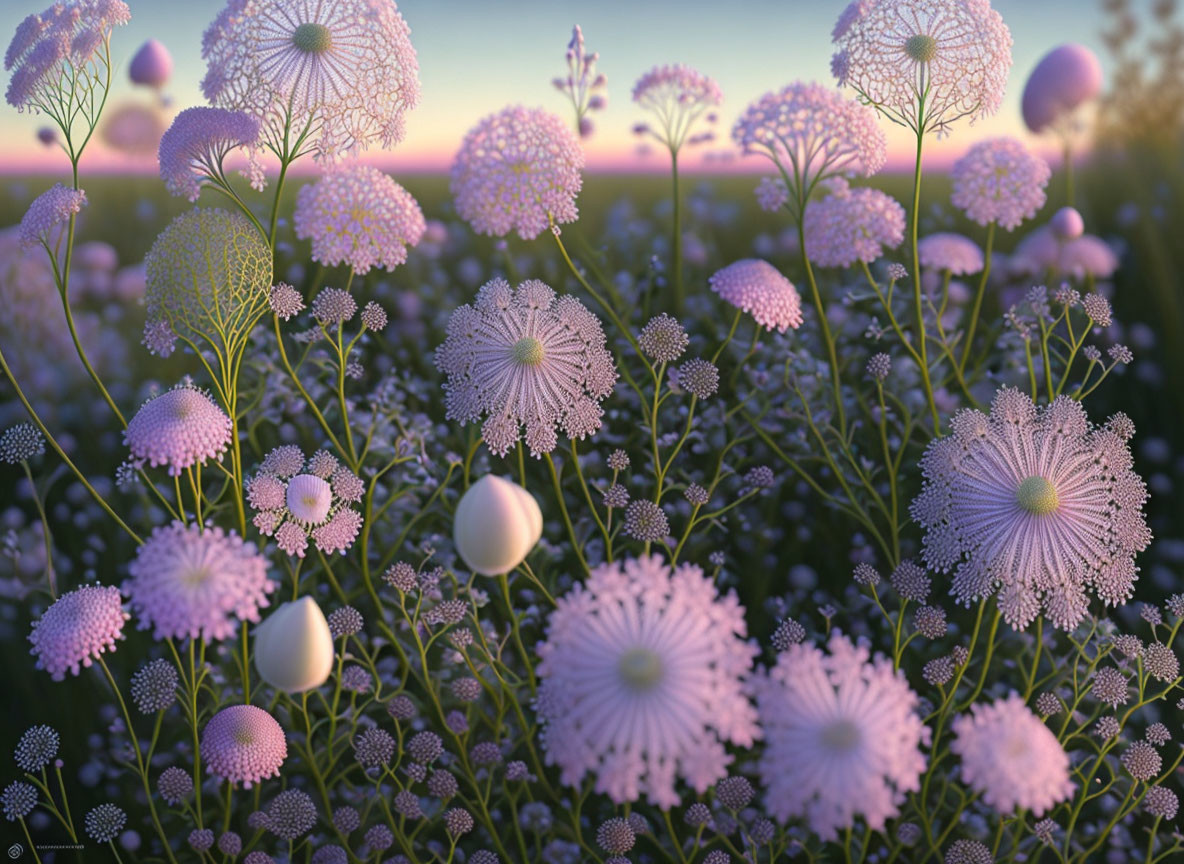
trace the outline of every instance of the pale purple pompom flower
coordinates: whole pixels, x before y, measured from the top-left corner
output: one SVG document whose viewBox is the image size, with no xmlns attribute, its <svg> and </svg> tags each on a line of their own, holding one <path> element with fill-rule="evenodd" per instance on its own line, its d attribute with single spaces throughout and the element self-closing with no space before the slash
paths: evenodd
<svg viewBox="0 0 1184 864">
<path fill-rule="evenodd" d="M 904 239 L 905 214 L 901 205 L 890 196 L 874 188 L 850 188 L 840 177 L 832 181 L 833 193 L 824 198 L 811 200 L 806 206 L 803 219 L 805 251 L 810 260 L 822 267 L 847 267 L 858 261 L 870 264 L 882 256 L 885 247 L 896 248 Z"/>
<path fill-rule="evenodd" d="M 86 193 L 82 190 L 76 190 L 58 183 L 37 197 L 31 204 L 21 220 L 19 231 L 21 245 L 25 248 L 31 248 L 41 244 L 56 252 L 66 226 L 72 216 L 76 216 L 87 203 Z"/>
<path fill-rule="evenodd" d="M 788 329 L 796 329 L 802 324 L 801 299 L 794 285 L 768 262 L 758 259 L 742 259 L 722 268 L 710 277 L 710 286 L 725 302 L 751 315 L 760 326 L 783 333 Z"/>
<path fill-rule="evenodd" d="M 302 295 L 295 287 L 281 281 L 269 289 L 268 301 L 272 312 L 282 320 L 287 321 L 305 308 Z"/>
<path fill-rule="evenodd" d="M 763 177 L 754 191 L 760 208 L 767 212 L 776 212 L 785 206 L 789 198 L 789 191 L 783 178 Z"/>
<path fill-rule="evenodd" d="M 133 83 L 159 90 L 166 84 L 173 70 L 174 65 L 172 57 L 165 45 L 156 39 L 147 39 L 133 57 L 128 67 L 129 78 Z"/>
<path fill-rule="evenodd" d="M 33 646 L 30 653 L 36 657 L 36 668 L 46 670 L 54 681 L 64 680 L 66 673 L 78 675 L 81 668 L 88 667 L 105 652 L 114 650 L 117 640 L 123 638 L 123 626 L 129 616 L 123 611 L 119 589 L 114 586 L 86 585 L 61 595 L 32 626 L 28 639 Z"/>
<path fill-rule="evenodd" d="M 232 784 L 242 783 L 248 789 L 264 779 L 277 776 L 287 754 L 285 734 L 278 722 L 267 711 L 252 705 L 234 705 L 221 710 L 209 720 L 202 734 L 199 752 L 209 773 Z"/>
<path fill-rule="evenodd" d="M 146 322 L 142 338 L 142 344 L 153 354 L 162 358 L 167 358 L 174 352 L 178 338 L 169 321 L 164 319 Z"/>
<path fill-rule="evenodd" d="M 950 232 L 937 232 L 923 237 L 918 244 L 919 260 L 922 267 L 956 276 L 975 274 L 983 270 L 984 264 L 984 255 L 978 245 L 965 236 Z"/>
<path fill-rule="evenodd" d="M 179 476 L 185 468 L 203 464 L 210 459 L 219 460 L 231 443 L 232 425 L 230 418 L 204 391 L 189 385 L 180 385 L 146 402 L 131 420 L 124 434 L 124 440 L 133 458 L 155 467 L 167 466 L 169 475 Z"/>
<path fill-rule="evenodd" d="M 953 184 L 951 202 L 966 213 L 967 217 L 983 226 L 993 222 L 1010 231 L 1026 220 L 1031 218 L 1043 207 L 1046 200 L 1045 189 L 1052 173 L 1048 164 L 1015 139 L 1004 137 L 977 142 L 954 164 L 951 174 Z"/>
<path fill-rule="evenodd" d="M 710 77 L 685 64 L 656 66 L 642 75 L 634 85 L 632 97 L 633 101 L 651 113 L 657 120 L 657 125 L 644 124 L 636 130 L 653 137 L 673 152 L 677 152 L 685 144 L 694 144 L 709 140 L 691 132 L 701 118 L 710 124 L 716 119 L 712 110 L 722 103 L 722 93 L 717 83 Z"/>
<path fill-rule="evenodd" d="M 260 132 L 260 120 L 243 112 L 205 106 L 187 108 L 178 115 L 160 139 L 158 157 L 161 178 L 170 192 L 194 202 L 198 199 L 203 185 L 208 182 L 221 182 L 224 158 L 235 150 L 246 149 L 249 155 L 247 168 L 243 173 L 257 191 L 265 186 L 264 171 L 255 158 Z"/>
</svg>

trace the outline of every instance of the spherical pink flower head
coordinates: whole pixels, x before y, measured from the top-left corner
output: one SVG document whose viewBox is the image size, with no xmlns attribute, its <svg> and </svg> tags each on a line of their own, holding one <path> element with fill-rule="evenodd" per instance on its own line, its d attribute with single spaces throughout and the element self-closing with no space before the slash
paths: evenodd
<svg viewBox="0 0 1184 864">
<path fill-rule="evenodd" d="M 1093 235 L 1084 235 L 1063 243 L 1060 248 L 1057 265 L 1059 272 L 1080 279 L 1090 276 L 1096 279 L 1109 279 L 1118 268 L 1119 260 L 1112 248 L 1102 239 Z"/>
<path fill-rule="evenodd" d="M 312 259 L 327 266 L 349 265 L 356 274 L 366 274 L 374 265 L 389 270 L 407 261 L 407 247 L 417 245 L 425 230 L 425 222 L 421 208 L 412 195 L 387 175 L 374 167 L 356 162 L 329 167 L 318 182 L 304 186 L 299 192 L 294 217 L 294 225 L 298 238 L 312 240 Z"/>
<path fill-rule="evenodd" d="M 219 640 L 235 636 L 238 622 L 258 622 L 260 609 L 270 605 L 266 595 L 277 586 L 267 575 L 267 561 L 233 532 L 227 533 L 216 527 L 185 526 L 178 521 L 156 528 L 129 566 L 130 578 L 121 586 L 139 620 L 139 629 L 153 629 L 155 638 Z"/>
<path fill-rule="evenodd" d="M 345 552 L 351 547 L 362 525 L 362 516 L 350 506 L 361 502 L 366 490 L 363 481 L 326 451 L 318 451 L 306 462 L 303 452 L 292 444 L 274 449 L 266 456 L 256 475 L 247 482 L 247 502 L 255 513 L 254 524 L 264 536 L 274 536 L 280 548 L 289 556 L 303 558 L 310 538 L 323 553 Z"/>
<path fill-rule="evenodd" d="M 183 110 L 160 139 L 158 155 L 161 176 L 171 194 L 184 196 L 191 202 L 198 200 L 203 183 L 222 177 L 222 164 L 227 155 L 241 147 L 249 152 L 248 168 L 243 172 L 250 181 L 253 188 L 262 189 L 266 183 L 262 167 L 254 157 L 259 142 L 260 125 L 257 119 L 243 112 L 203 106 Z"/>
<path fill-rule="evenodd" d="M 871 829 L 882 830 L 887 820 L 897 815 L 907 793 L 917 791 L 926 760 L 919 747 L 929 742 L 930 732 L 919 715 L 918 696 L 910 689 L 902 671 L 894 671 L 892 661 L 878 654 L 872 659 L 866 646 L 854 644 L 837 630 L 829 640 L 827 653 L 810 643 L 795 644 L 779 655 L 776 665 L 756 681 L 758 707 L 767 745 L 760 764 L 768 810 L 779 819 L 802 818 L 824 840 L 834 840 L 839 829 L 850 827 L 861 814 Z"/>
<path fill-rule="evenodd" d="M 685 64 L 656 66 L 641 76 L 634 85 L 632 99 L 655 117 L 656 125 L 643 124 L 635 128 L 635 132 L 653 137 L 675 153 L 686 143 L 702 143 L 712 138 L 708 133 L 690 134 L 701 119 L 710 125 L 717 120 L 712 110 L 723 102 L 722 91 L 713 79 Z"/>
<path fill-rule="evenodd" d="M 768 262 L 758 259 L 741 259 L 714 273 L 709 280 L 712 290 L 731 305 L 751 315 L 760 326 L 783 333 L 788 329 L 796 329 L 802 324 L 801 302 L 799 294 L 793 284 Z"/>
<path fill-rule="evenodd" d="M 1151 541 L 1142 511 L 1147 495 L 1143 481 L 1134 473 L 1127 441 L 1134 429 L 1120 422 L 1092 428 L 1080 402 L 1060 396 L 1052 404 L 1038 409 L 1027 395 L 1007 386 L 996 393 L 990 416 L 974 410 L 962 410 L 952 419 L 952 434 L 931 443 L 921 462 L 925 485 L 911 507 L 912 516 L 925 530 L 923 557 L 930 569 L 954 574 L 951 591 L 965 605 L 996 592 L 1004 618 L 1016 629 L 1023 629 L 1042 611 L 1056 627 L 1071 631 L 1087 613 L 1089 589 L 1108 605 L 1118 605 L 1130 597 L 1137 572 L 1133 557 Z"/>
<path fill-rule="evenodd" d="M 60 103 L 57 98 L 62 88 L 75 90 L 80 100 L 89 88 L 106 89 L 109 84 L 106 64 L 95 62 L 95 56 L 101 49 L 105 52 L 112 28 L 126 24 L 130 19 L 130 11 L 124 0 L 65 0 L 51 6 L 42 13 L 29 15 L 18 26 L 5 54 L 4 67 L 12 73 L 6 95 L 8 103 L 23 112 L 26 108 L 47 113 L 60 123 L 69 123 L 72 117 L 61 115 Z"/>
<path fill-rule="evenodd" d="M 185 468 L 203 464 L 209 459 L 219 460 L 231 443 L 232 425 L 230 418 L 205 392 L 191 385 L 180 385 L 146 402 L 131 420 L 124 434 L 124 440 L 133 458 L 157 467 L 167 465 L 169 474 L 177 477 Z"/>
<path fill-rule="evenodd" d="M 512 106 L 486 117 L 468 132 L 452 166 L 450 186 L 458 213 L 477 233 L 501 237 L 514 230 L 524 239 L 532 239 L 551 225 L 575 221 L 578 216 L 575 200 L 581 188 L 584 156 L 576 137 L 561 119 L 544 110 Z"/>
<path fill-rule="evenodd" d="M 817 181 L 831 175 L 857 173 L 868 177 L 880 170 L 886 160 L 886 139 L 870 109 L 844 97 L 834 90 L 815 83 L 794 82 L 776 93 L 768 93 L 748 106 L 733 127 L 732 138 L 748 154 L 757 153 L 771 159 L 791 182 L 795 212 L 800 205 L 796 199 Z"/>
<path fill-rule="evenodd" d="M 202 54 L 208 65 L 201 90 L 213 106 L 244 111 L 262 120 L 265 138 L 278 149 L 287 149 L 302 129 L 310 128 L 309 142 L 318 159 L 329 161 L 377 145 L 387 150 L 404 138 L 404 113 L 417 104 L 420 92 L 417 57 L 410 40 L 410 30 L 393 0 L 230 0 L 203 36 Z"/>
<path fill-rule="evenodd" d="M 961 118 L 974 119 L 995 113 L 1001 104 L 1011 61 L 1011 33 L 988 0 L 855 0 L 844 12 L 832 36 L 837 49 L 832 61 L 832 70 L 841 85 L 852 87 L 862 101 L 917 132 L 947 131 L 950 124 Z"/>
<path fill-rule="evenodd" d="M 1084 234 L 1084 219 L 1078 210 L 1070 206 L 1066 206 L 1059 209 L 1049 222 L 1049 227 L 1055 237 L 1062 242 L 1076 239 Z"/>
<path fill-rule="evenodd" d="M 1044 55 L 1029 75 L 1022 95 L 1022 112 L 1025 124 L 1034 134 L 1052 130 L 1062 135 L 1074 131 L 1077 109 L 1099 96 L 1103 85 L 1103 75 L 1101 65 L 1096 55 L 1088 48 L 1079 44 L 1070 43 L 1056 47 Z"/>
<path fill-rule="evenodd" d="M 938 232 L 922 238 L 918 244 L 919 259 L 922 267 L 956 276 L 973 274 L 981 272 L 984 266 L 984 255 L 978 245 L 965 236 L 950 232 Z"/>
<path fill-rule="evenodd" d="M 850 189 L 841 178 L 835 178 L 833 193 L 824 198 L 811 200 L 805 207 L 803 226 L 806 256 L 813 262 L 822 267 L 848 267 L 856 261 L 870 263 L 881 257 L 885 247 L 895 248 L 904 240 L 905 210 L 890 196 L 874 188 Z"/>
<path fill-rule="evenodd" d="M 1069 758 L 1054 734 L 1025 704 L 1021 697 L 1013 692 L 1009 697 L 990 704 L 979 703 L 972 706 L 970 713 L 958 716 L 950 726 L 957 737 L 950 745 L 951 751 L 961 757 L 961 781 L 982 795 L 983 800 L 1001 814 L 1011 814 L 1018 808 L 1030 810 L 1036 818 L 1071 796 L 1075 787 L 1069 776 Z"/>
<path fill-rule="evenodd" d="M 951 200 L 955 207 L 962 208 L 970 219 L 984 226 L 993 222 L 1010 231 L 1027 219 L 1031 219 L 1046 201 L 1045 189 L 1052 172 L 1045 161 L 1031 153 L 1019 140 L 1003 137 L 975 143 L 964 156 L 955 162 L 951 173 L 953 184 Z"/>
<path fill-rule="evenodd" d="M 674 780 L 680 776 L 700 794 L 725 775 L 732 758 L 723 750 L 726 742 L 749 748 L 759 735 L 755 711 L 747 697 L 745 680 L 758 649 L 746 639 L 744 612 L 733 591 L 723 597 L 698 566 L 684 564 L 672 569 L 657 555 L 597 566 L 585 581 L 560 598 L 548 621 L 546 641 L 540 647 L 538 710 L 542 724 L 547 763 L 560 765 L 564 784 L 579 785 L 589 770 L 596 775 L 596 790 L 620 804 L 646 798 L 664 810 L 680 803 Z"/>
<path fill-rule="evenodd" d="M 88 202 L 84 191 L 70 188 L 61 184 L 56 184 L 34 200 L 22 218 L 19 230 L 21 246 L 27 249 L 41 244 L 51 250 L 56 251 L 70 218 L 77 215 Z"/>
<path fill-rule="evenodd" d="M 135 84 L 159 90 L 168 82 L 173 70 L 173 58 L 164 44 L 155 39 L 148 39 L 133 56 L 128 68 L 129 79 Z"/>
<path fill-rule="evenodd" d="M 234 784 L 241 783 L 248 789 L 264 779 L 277 776 L 287 755 L 286 739 L 282 727 L 267 711 L 252 705 L 234 705 L 221 710 L 210 719 L 202 733 L 199 753 L 210 774 Z"/>
<path fill-rule="evenodd" d="M 527 280 L 514 289 L 500 278 L 481 287 L 474 305 L 464 305 L 451 314 L 444 343 L 436 351 L 435 364 L 448 378 L 445 385 L 447 417 L 467 424 L 486 416 L 481 432 L 490 451 L 502 456 L 517 443 L 525 428 L 525 442 L 536 458 L 555 449 L 558 429 L 573 438 L 583 439 L 599 430 L 603 413 L 599 403 L 612 391 L 617 374 L 600 321 L 573 296 L 557 297 L 552 289 L 538 280 Z"/>
<path fill-rule="evenodd" d="M 88 667 L 102 654 L 115 648 L 116 641 L 123 638 L 122 629 L 129 616 L 123 610 L 119 589 L 113 586 L 85 585 L 75 590 L 61 595 L 33 625 L 28 639 L 33 645 L 30 653 L 36 657 L 36 668 L 46 670 L 56 682 L 64 679 L 66 674 L 79 675 L 81 667 Z"/>
</svg>

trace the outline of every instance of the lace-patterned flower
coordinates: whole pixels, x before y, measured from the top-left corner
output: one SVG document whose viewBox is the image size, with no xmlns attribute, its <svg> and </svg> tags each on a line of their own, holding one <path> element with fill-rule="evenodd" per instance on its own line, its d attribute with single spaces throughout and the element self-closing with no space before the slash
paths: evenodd
<svg viewBox="0 0 1184 864">
<path fill-rule="evenodd" d="M 88 202 L 84 191 L 70 188 L 59 183 L 55 185 L 34 200 L 22 218 L 19 229 L 21 246 L 31 248 L 41 244 L 56 253 L 67 224 L 71 217 L 77 215 Z"/>
<path fill-rule="evenodd" d="M 204 183 L 221 178 L 225 157 L 237 149 L 245 149 L 249 155 L 248 167 L 243 172 L 254 189 L 261 190 L 266 185 L 262 166 L 255 158 L 260 132 L 260 120 L 243 112 L 197 105 L 180 112 L 160 139 L 158 155 L 160 174 L 170 193 L 185 197 L 191 202 L 197 201 Z"/>
<path fill-rule="evenodd" d="M 993 222 L 1010 231 L 1026 220 L 1032 218 L 1044 206 L 1046 199 L 1045 189 L 1051 176 L 1051 169 L 1045 161 L 1032 153 L 1020 142 L 1011 138 L 996 138 L 975 143 L 954 165 L 951 174 L 953 182 L 951 202 L 975 222 L 984 226 Z"/>
<path fill-rule="evenodd" d="M 713 138 L 710 132 L 690 134 L 701 119 L 710 125 L 717 120 L 712 110 L 721 104 L 723 97 L 718 84 L 710 77 L 686 65 L 676 64 L 654 67 L 639 78 L 633 88 L 633 101 L 654 116 L 657 125 L 639 124 L 634 130 L 636 134 L 651 136 L 673 152 L 677 152 L 686 144 L 705 143 Z"/>
<path fill-rule="evenodd" d="M 882 256 L 885 248 L 896 248 L 904 239 L 905 214 L 901 205 L 890 196 L 874 188 L 849 188 L 844 180 L 837 178 L 831 181 L 833 192 L 825 198 L 810 200 L 805 209 L 803 223 L 806 256 L 821 267 L 850 267 L 856 260 L 870 264 Z"/>
</svg>

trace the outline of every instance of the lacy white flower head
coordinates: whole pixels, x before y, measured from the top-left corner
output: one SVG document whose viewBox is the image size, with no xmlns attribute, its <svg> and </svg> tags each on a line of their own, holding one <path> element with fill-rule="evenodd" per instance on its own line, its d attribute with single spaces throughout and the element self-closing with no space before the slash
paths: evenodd
<svg viewBox="0 0 1184 864">
<path fill-rule="evenodd" d="M 745 692 L 745 678 L 759 649 L 746 639 L 744 613 L 734 593 L 722 596 L 698 566 L 683 564 L 672 570 L 658 555 L 594 567 L 587 580 L 560 598 L 548 621 L 546 641 L 539 646 L 541 681 L 536 708 L 544 725 L 543 739 L 547 762 L 560 765 L 563 783 L 578 786 L 589 771 L 596 775 L 596 790 L 619 804 L 638 800 L 642 796 L 665 810 L 680 802 L 675 780 L 680 777 L 701 794 L 725 775 L 732 758 L 724 750 L 726 742 L 748 748 L 759 735 L 755 711 Z"/>
<path fill-rule="evenodd" d="M 329 167 L 318 181 L 300 188 L 293 220 L 297 237 L 312 241 L 312 259 L 327 266 L 347 265 L 359 276 L 376 266 L 391 270 L 407 261 L 407 248 L 416 246 L 425 232 L 425 220 L 419 204 L 409 192 L 377 168 L 354 161 Z"/>
<path fill-rule="evenodd" d="M 925 486 L 911 505 L 912 516 L 925 530 L 923 557 L 930 569 L 954 573 L 951 591 L 965 605 L 996 592 L 1004 618 L 1016 629 L 1023 629 L 1042 611 L 1057 628 L 1072 630 L 1087 613 L 1090 590 L 1108 605 L 1120 605 L 1131 596 L 1137 575 L 1134 555 L 1147 547 L 1151 537 L 1141 509 L 1147 497 L 1145 484 L 1134 471 L 1127 439 L 1133 431 L 1128 422 L 1092 427 L 1080 402 L 1061 396 L 1050 405 L 1038 407 L 1021 391 L 1005 387 L 996 394 L 990 415 L 965 409 L 953 417 L 951 435 L 932 442 L 921 461 Z"/>
<path fill-rule="evenodd" d="M 1031 152 L 1018 140 L 1005 137 L 976 142 L 954 165 L 951 174 L 953 184 L 951 202 L 966 213 L 967 217 L 981 225 L 994 223 L 1011 231 L 1025 220 L 1033 218 L 1044 205 L 1046 200 L 1045 190 L 1051 175 L 1051 169 L 1045 161 Z"/>
<path fill-rule="evenodd" d="M 861 814 L 872 830 L 882 830 L 887 820 L 897 815 L 907 793 L 917 791 L 926 760 L 920 748 L 929 742 L 930 732 L 919 715 L 919 700 L 900 671 L 894 671 L 892 661 L 878 654 L 872 658 L 868 649 L 835 630 L 825 652 L 811 643 L 790 644 L 779 656 L 776 664 L 755 682 L 761 723 L 767 743 L 760 765 L 768 810 L 782 821 L 804 817 L 811 830 L 827 841 L 835 838 L 839 829 L 850 827 Z"/>
<path fill-rule="evenodd" d="M 577 24 L 573 30 L 566 52 L 568 71 L 566 76 L 552 79 L 553 86 L 569 98 L 575 111 L 577 131 L 582 139 L 592 135 L 593 125 L 587 117 L 588 113 L 602 110 L 608 105 L 605 90 L 607 82 L 605 75 L 596 71 L 599 53 L 586 51 L 583 30 Z"/>
<path fill-rule="evenodd" d="M 230 0 L 202 37 L 202 55 L 209 65 L 201 87 L 213 106 L 244 111 L 261 120 L 264 140 L 276 151 L 293 153 L 313 150 L 319 160 L 331 160 L 375 146 L 388 150 L 404 138 L 404 113 L 416 105 L 420 94 L 417 55 L 410 41 L 410 29 L 392 0 Z"/>
<path fill-rule="evenodd" d="M 866 187 L 851 189 L 843 178 L 833 178 L 830 182 L 832 194 L 820 199 L 812 199 L 806 206 L 803 218 L 803 229 L 806 255 L 816 264 L 823 267 L 847 267 L 858 261 L 870 264 L 882 256 L 885 248 L 896 248 L 904 239 L 905 215 L 903 207 L 892 197 L 877 189 Z"/>
<path fill-rule="evenodd" d="M 481 288 L 474 304 L 458 307 L 449 320 L 445 342 L 436 350 L 435 365 L 449 377 L 445 385 L 447 417 L 467 423 L 486 416 L 481 432 L 490 451 L 502 456 L 522 438 L 536 458 L 555 449 L 558 429 L 571 438 L 583 439 L 599 430 L 603 412 L 599 403 L 612 391 L 617 374 L 600 321 L 572 295 L 557 296 L 551 288 L 537 280 L 527 280 L 513 290 L 505 280 L 495 279 Z"/>
<path fill-rule="evenodd" d="M 930 131 L 944 132 L 951 123 L 963 118 L 974 119 L 995 113 L 1001 104 L 1011 63 L 1012 38 L 1000 15 L 991 6 L 989 0 L 853 0 L 841 15 L 832 33 L 837 50 L 832 60 L 832 71 L 841 85 L 852 87 L 863 101 L 919 134 Z"/>
<path fill-rule="evenodd" d="M 581 188 L 584 155 L 576 137 L 560 118 L 544 110 L 512 106 L 486 117 L 467 133 L 451 169 L 450 187 L 459 217 L 469 222 L 477 233 L 502 237 L 514 229 L 522 239 L 532 239 L 552 225 L 573 222 L 578 216 L 575 200 Z"/>
<path fill-rule="evenodd" d="M 265 187 L 264 170 L 255 157 L 260 135 L 260 121 L 246 112 L 197 105 L 180 112 L 160 140 L 158 154 L 160 174 L 170 193 L 185 197 L 192 202 L 197 200 L 204 184 L 212 182 L 221 185 L 223 181 L 223 162 L 230 153 L 239 149 L 246 149 L 249 163 L 243 173 L 257 191 Z"/>
<path fill-rule="evenodd" d="M 310 538 L 324 554 L 343 553 L 351 547 L 362 525 L 362 516 L 351 506 L 360 503 L 365 491 L 365 483 L 327 451 L 319 450 L 306 462 L 300 448 L 289 445 L 273 449 L 264 459 L 255 475 L 246 482 L 246 500 L 255 514 L 253 522 L 262 534 L 274 537 L 280 549 L 292 557 L 304 558 Z"/>
<path fill-rule="evenodd" d="M 713 136 L 707 132 L 690 134 L 700 120 L 712 126 L 717 118 L 712 110 L 722 103 L 722 93 L 717 83 L 710 77 L 686 65 L 676 64 L 654 67 L 639 78 L 633 88 L 633 101 L 655 116 L 656 124 L 640 124 L 634 128 L 635 134 L 651 136 L 673 152 L 677 152 L 685 144 L 693 145 L 711 140 Z"/>
</svg>

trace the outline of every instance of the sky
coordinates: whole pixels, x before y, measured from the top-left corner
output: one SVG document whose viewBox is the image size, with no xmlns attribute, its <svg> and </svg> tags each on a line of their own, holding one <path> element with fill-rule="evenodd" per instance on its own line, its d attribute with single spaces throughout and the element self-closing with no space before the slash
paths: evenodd
<svg viewBox="0 0 1184 864">
<path fill-rule="evenodd" d="M 718 171 L 718 162 L 703 164 L 705 154 L 731 149 L 727 135 L 735 118 L 752 99 L 798 79 L 829 83 L 830 31 L 846 0 L 578 0 L 400 0 L 399 7 L 410 26 L 420 65 L 421 103 L 407 117 L 407 137 L 392 152 L 370 154 L 368 159 L 395 173 L 446 170 L 466 130 L 482 117 L 511 103 L 545 107 L 567 118 L 572 109 L 549 81 L 566 71 L 565 52 L 573 23 L 581 25 L 589 50 L 600 52 L 599 70 L 608 76 L 608 109 L 593 116 L 598 130 L 585 144 L 589 171 L 669 170 L 666 154 L 639 157 L 632 126 L 646 117 L 629 99 L 633 82 L 652 65 L 681 61 L 717 79 L 725 95 L 718 126 L 720 138 L 679 162 Z M 1027 135 L 1019 116 L 1020 95 L 1027 75 L 1046 51 L 1063 42 L 1079 42 L 1093 48 L 1107 65 L 1099 34 L 1103 21 L 1098 0 L 992 0 L 1014 35 L 1013 64 L 1006 101 L 998 114 L 969 125 L 962 121 L 948 138 L 927 142 L 927 166 L 942 169 L 983 136 L 1014 135 L 1051 154 L 1051 143 Z M 206 67 L 200 56 L 200 36 L 225 0 L 129 0 L 133 21 L 115 32 L 112 49 L 118 66 L 108 110 L 130 102 L 151 107 L 156 96 L 129 83 L 126 68 L 137 48 L 149 37 L 161 40 L 176 60 L 173 80 L 165 89 L 169 114 L 204 102 L 198 86 Z M 38 143 L 35 135 L 45 118 L 19 113 L 5 103 L 0 111 L 0 174 L 61 169 L 64 156 Z M 83 159 L 84 171 L 155 171 L 154 158 L 131 159 L 106 149 L 99 141 Z M 42 10 L 50 0 L 0 0 L 0 41 L 5 42 L 24 15 Z M 889 169 L 911 167 L 913 144 L 909 134 L 884 122 L 889 135 Z M 762 170 L 765 160 L 753 156 L 736 162 L 732 170 Z"/>
</svg>

